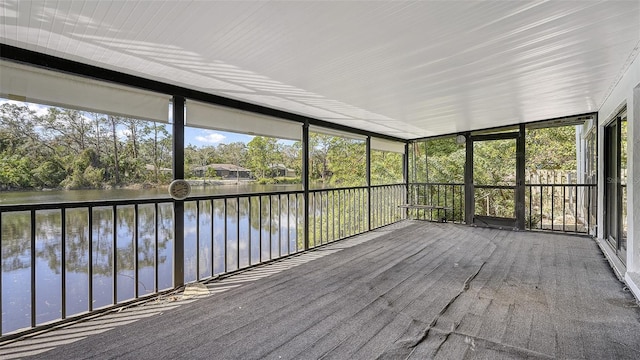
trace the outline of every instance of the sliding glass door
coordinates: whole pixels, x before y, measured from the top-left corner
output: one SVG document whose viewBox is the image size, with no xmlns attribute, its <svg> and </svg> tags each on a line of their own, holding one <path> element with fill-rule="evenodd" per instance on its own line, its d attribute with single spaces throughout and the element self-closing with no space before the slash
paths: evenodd
<svg viewBox="0 0 640 360">
<path fill-rule="evenodd" d="M 620 259 L 625 263 L 627 250 L 626 237 L 626 167 L 626 111 L 622 111 L 605 129 L 605 220 L 604 229 L 606 238 L 617 254 Z"/>
</svg>

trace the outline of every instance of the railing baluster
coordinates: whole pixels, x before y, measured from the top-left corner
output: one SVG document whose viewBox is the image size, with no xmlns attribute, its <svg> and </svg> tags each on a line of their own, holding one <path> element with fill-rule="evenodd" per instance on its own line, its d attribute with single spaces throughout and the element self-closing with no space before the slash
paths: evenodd
<svg viewBox="0 0 640 360">
<path fill-rule="evenodd" d="M 117 205 L 113 205 L 112 210 L 112 236 L 113 250 L 112 248 L 113 254 L 113 284 L 112 282 L 113 288 L 113 299 L 112 303 L 116 305 L 118 301 L 117 298 L 117 269 L 118 265 L 117 256 L 118 253 L 117 248 Z"/>
<path fill-rule="evenodd" d="M 214 200 L 210 198 L 211 220 L 211 224 L 210 228 L 211 232 L 211 248 L 210 252 L 211 260 L 211 276 L 213 277 L 215 274 L 215 234 L 214 230 L 215 216 L 215 211 Z"/>
<path fill-rule="evenodd" d="M 60 259 L 61 267 L 61 319 L 66 319 L 66 208 L 62 207 L 61 210 L 61 255 Z"/>
<path fill-rule="evenodd" d="M 540 187 L 540 227 L 541 231 L 543 228 L 543 224 L 542 220 L 544 212 L 543 211 L 543 189 L 545 189 L 541 184 Z"/>
<path fill-rule="evenodd" d="M 564 233 L 565 229 L 566 209 L 566 200 L 567 202 L 566 195 L 566 185 L 562 185 L 562 195 L 563 199 L 562 204 L 562 230 Z"/>
<path fill-rule="evenodd" d="M 383 209 L 384 213 L 385 221 L 384 225 L 388 225 L 390 222 L 390 214 L 389 210 L 390 194 L 388 190 L 383 188 L 384 196 L 385 200 L 383 204 Z"/>
<path fill-rule="evenodd" d="M 195 201 L 196 205 L 196 235 L 195 233 L 196 241 L 196 281 L 200 281 L 200 261 L 199 257 L 200 251 L 200 202 L 201 201 L 197 200 Z"/>
<path fill-rule="evenodd" d="M 455 185 L 450 185 L 451 187 L 451 196 L 452 220 L 453 223 L 456 223 L 456 219 L 455 214 L 456 216 L 455 207 L 455 203 L 456 205 L 455 198 L 456 200 L 455 193 Z"/>
<path fill-rule="evenodd" d="M 88 277 L 88 298 L 87 311 L 93 311 L 93 207 L 89 206 L 88 209 L 88 265 L 87 271 Z"/>
<path fill-rule="evenodd" d="M 330 193 L 331 192 L 328 191 L 321 193 L 321 200 L 324 202 L 323 198 L 326 198 L 326 209 L 323 213 L 326 219 L 324 220 L 326 231 L 325 229 L 326 234 L 324 243 L 326 243 L 330 242 L 330 220 L 329 222 L 330 216 L 329 217 L 330 211 L 330 204 L 329 199 Z M 331 233 L 333 230 L 333 224 L 331 224 Z"/>
<path fill-rule="evenodd" d="M 351 236 L 351 209 L 352 211 L 351 196 L 350 192 L 347 188 L 347 190 L 343 190 L 345 212 L 344 213 L 344 222 L 345 220 L 344 229 L 344 236 L 342 237 L 346 237 Z"/>
<path fill-rule="evenodd" d="M 591 188 L 588 188 L 587 195 L 587 233 L 590 233 L 591 229 Z"/>
<path fill-rule="evenodd" d="M 228 222 L 227 203 L 228 199 L 225 198 L 223 202 L 224 204 L 223 208 L 224 226 L 223 238 L 224 242 L 224 273 L 228 272 L 228 251 L 227 247 L 228 237 Z"/>
<path fill-rule="evenodd" d="M 154 292 L 158 293 L 159 287 L 159 253 L 158 249 L 159 241 L 159 231 L 158 233 L 159 228 L 158 223 L 160 219 L 158 215 L 159 210 L 159 206 L 157 202 L 154 205 L 154 222 L 155 226 L 154 243 Z"/>
<path fill-rule="evenodd" d="M 269 210 L 268 208 L 269 222 L 269 260 L 273 260 L 273 256 L 272 247 L 273 247 L 272 240 L 272 196 L 268 194 L 268 204 Z"/>
<path fill-rule="evenodd" d="M 352 217 L 354 213 L 355 205 L 353 201 L 352 193 L 352 189 L 348 189 L 346 192 L 348 206 L 347 219 L 347 236 L 351 236 L 354 233 L 353 226 L 354 223 Z"/>
<path fill-rule="evenodd" d="M 138 204 L 134 204 L 134 222 L 133 244 L 134 262 L 133 260 L 134 286 L 134 298 L 138 298 L 139 294 L 139 276 L 138 271 L 139 269 L 138 257 L 139 248 L 138 250 L 139 230 L 138 232 L 139 224 L 139 211 Z"/>
<path fill-rule="evenodd" d="M 555 185 L 552 185 L 551 188 L 551 226 L 552 230 L 555 230 L 554 212 L 555 210 Z"/>
<path fill-rule="evenodd" d="M 262 196 L 258 196 L 258 200 L 259 204 L 258 203 L 259 213 L 258 227 L 259 229 L 259 262 L 261 263 L 263 262 L 262 255 L 262 231 L 263 233 L 262 224 Z"/>
<path fill-rule="evenodd" d="M 31 327 L 36 327 L 36 211 L 31 209 L 30 214 L 30 225 L 31 229 L 30 238 L 31 253 L 30 251 L 31 271 L 31 315 Z"/>
<path fill-rule="evenodd" d="M 278 257 L 279 259 L 282 255 L 282 210 L 281 199 L 281 195 L 279 194 L 277 195 L 278 203 L 278 222 L 277 220 L 278 228 Z"/>
<path fill-rule="evenodd" d="M 532 227 L 532 221 L 533 217 L 532 208 L 533 187 L 532 185 L 527 185 L 527 186 L 529 190 L 529 229 L 533 228 Z"/>
<path fill-rule="evenodd" d="M 335 239 L 341 239 L 343 236 L 343 230 L 344 232 L 343 226 L 344 208 L 342 195 L 342 191 L 338 190 L 336 191 L 338 198 L 338 218 L 337 216 L 338 225 L 337 223 L 338 229 L 338 237 Z M 342 209 L 343 211 L 340 210 Z"/>
<path fill-rule="evenodd" d="M 345 237 L 351 236 L 352 232 L 351 225 L 351 216 L 352 210 L 351 195 L 351 191 L 352 190 L 348 189 L 344 191 L 345 200 L 344 198 L 346 211 L 345 212 Z"/>
<path fill-rule="evenodd" d="M 578 232 L 578 186 L 577 184 L 573 186 L 575 190 L 573 191 L 574 195 L 573 198 L 573 202 L 575 206 L 575 211 L 573 214 L 574 219 L 573 223 L 575 232 Z"/>
</svg>

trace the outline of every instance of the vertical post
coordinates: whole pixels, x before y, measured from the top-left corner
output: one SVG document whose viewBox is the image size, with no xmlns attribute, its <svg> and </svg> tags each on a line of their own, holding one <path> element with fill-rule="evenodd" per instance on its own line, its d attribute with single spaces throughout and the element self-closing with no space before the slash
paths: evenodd
<svg viewBox="0 0 640 360">
<path fill-rule="evenodd" d="M 113 277 L 112 304 L 118 304 L 118 278 L 117 280 L 119 263 L 118 260 L 118 243 L 117 230 L 118 226 L 117 219 L 117 205 L 112 205 L 112 235 L 113 247 L 112 251 L 113 263 L 112 275 Z"/>
<path fill-rule="evenodd" d="M 223 201 L 224 206 L 223 208 L 224 228 L 223 232 L 224 250 L 223 252 L 224 256 L 224 263 L 223 272 L 226 273 L 228 272 L 228 213 L 227 204 L 228 198 L 224 198 Z"/>
<path fill-rule="evenodd" d="M 306 120 L 302 128 L 302 172 L 303 196 L 305 206 L 304 211 L 304 232 L 303 236 L 304 242 L 304 250 L 309 250 L 309 214 L 310 210 L 309 201 L 309 131 L 309 124 Z"/>
<path fill-rule="evenodd" d="M 200 251 L 200 201 L 196 201 L 196 236 L 195 234 L 196 240 L 196 267 L 195 265 L 196 271 L 196 281 L 200 281 L 200 257 L 199 259 Z"/>
<path fill-rule="evenodd" d="M 211 222 L 210 226 L 211 236 L 211 247 L 210 251 L 211 267 L 211 276 L 213 277 L 215 274 L 215 269 L 216 263 L 215 258 L 216 254 L 215 247 L 216 240 L 215 239 L 215 202 L 213 198 L 209 200 L 211 212 L 210 218 Z"/>
<path fill-rule="evenodd" d="M 263 196 L 261 194 L 258 198 L 258 217 L 259 217 L 258 221 L 259 227 L 258 226 L 259 232 L 259 242 L 258 246 L 259 250 L 259 263 L 262 263 L 262 235 L 263 231 L 262 226 L 262 200 Z M 213 211 L 212 213 L 212 224 L 213 222 Z M 212 204 L 212 212 L 213 210 L 213 202 Z M 212 230 L 212 240 L 213 238 L 213 232 Z M 213 244 L 212 247 L 213 249 Z M 213 260 L 213 255 L 212 258 Z"/>
<path fill-rule="evenodd" d="M 93 207 L 88 207 L 88 229 L 89 227 L 88 236 L 88 269 L 87 267 L 88 286 L 87 293 L 88 297 L 88 311 L 93 311 Z"/>
<path fill-rule="evenodd" d="M 466 141 L 466 151 L 465 170 L 464 174 L 465 204 L 465 223 L 469 225 L 473 224 L 474 212 L 475 205 L 473 179 L 473 141 L 469 132 L 465 133 Z"/>
<path fill-rule="evenodd" d="M 138 257 L 139 249 L 138 250 L 139 242 L 139 205 L 135 203 L 134 208 L 134 220 L 133 243 L 134 263 L 133 261 L 134 272 L 133 270 L 134 276 L 134 298 L 139 298 L 139 255 Z"/>
<path fill-rule="evenodd" d="M 525 152 L 525 124 L 520 124 L 519 129 L 519 134 L 516 141 L 516 187 L 515 191 L 516 205 L 516 228 L 519 230 L 525 230 L 525 163 L 526 159 Z"/>
<path fill-rule="evenodd" d="M 185 97 L 173 96 L 173 103 L 173 174 L 174 179 L 184 179 L 184 136 L 185 114 Z M 174 235 L 173 284 L 175 288 L 184 285 L 184 201 L 174 201 Z"/>
<path fill-rule="evenodd" d="M 367 226 L 367 230 L 371 230 L 371 137 L 367 135 L 366 142 L 366 174 L 367 196 L 368 211 Z"/>
<path fill-rule="evenodd" d="M 60 258 L 61 268 L 61 319 L 66 319 L 66 209 L 62 207 L 61 212 L 61 254 Z"/>
<path fill-rule="evenodd" d="M 37 314 L 36 307 L 37 300 L 36 302 L 37 297 L 36 290 L 37 292 L 36 281 L 36 263 L 37 259 L 36 254 L 36 210 L 30 210 L 30 262 L 31 266 L 30 270 L 31 304 L 30 313 L 31 327 L 35 327 L 37 322 L 36 320 Z"/>
<path fill-rule="evenodd" d="M 404 147 L 403 162 L 403 175 L 406 192 L 405 190 L 405 195 L 404 204 L 410 204 L 409 197 L 409 143 L 407 142 Z M 405 218 L 408 218 L 408 214 L 409 210 L 407 207 L 405 210 Z"/>
<path fill-rule="evenodd" d="M 156 201 L 154 204 L 154 262 L 154 292 L 158 293 L 159 285 L 159 270 L 158 272 L 159 254 L 158 248 L 159 240 L 159 228 L 158 224 L 159 216 L 158 211 L 159 213 L 159 206 Z"/>
</svg>

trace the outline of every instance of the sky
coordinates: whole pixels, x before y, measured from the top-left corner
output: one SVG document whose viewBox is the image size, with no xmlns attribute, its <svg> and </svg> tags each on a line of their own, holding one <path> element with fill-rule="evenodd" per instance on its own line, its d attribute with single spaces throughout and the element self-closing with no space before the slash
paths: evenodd
<svg viewBox="0 0 640 360">
<path fill-rule="evenodd" d="M 247 143 L 252 140 L 254 136 L 242 134 L 226 132 L 221 131 L 186 127 L 185 130 L 185 145 L 193 145 L 197 147 L 208 146 L 216 146 L 219 144 L 227 144 L 235 142 L 240 142 Z"/>
<path fill-rule="evenodd" d="M 254 136 L 243 134 L 227 132 L 216 130 L 202 129 L 189 127 L 185 127 L 185 146 L 192 145 L 197 147 L 212 146 L 216 146 L 220 144 L 227 144 L 235 142 L 240 142 L 247 143 L 252 140 Z M 47 113 L 49 106 L 38 104 L 9 100 L 0 98 L 0 105 L 6 103 L 10 103 L 18 105 L 26 105 L 31 109 L 35 111 L 37 116 L 41 116 Z M 284 144 L 291 145 L 294 141 L 280 139 L 278 142 Z M 119 132 L 121 138 L 127 137 L 124 129 Z M 167 125 L 170 132 L 170 125 Z"/>
</svg>

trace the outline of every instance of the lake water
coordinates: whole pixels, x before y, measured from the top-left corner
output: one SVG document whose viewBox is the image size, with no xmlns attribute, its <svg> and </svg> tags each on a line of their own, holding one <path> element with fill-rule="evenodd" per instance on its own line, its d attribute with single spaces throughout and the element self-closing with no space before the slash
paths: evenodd
<svg viewBox="0 0 640 360">
<path fill-rule="evenodd" d="M 30 191 L 0 192 L 0 205 L 44 203 L 104 200 L 135 199 L 145 199 L 168 198 L 167 188 L 155 188 L 138 190 L 128 189 L 92 190 L 78 190 L 62 191 L 58 190 L 50 191 Z M 251 183 L 242 183 L 238 185 L 200 186 L 193 186 L 191 196 L 196 196 L 226 194 L 238 194 L 264 192 L 291 191 L 302 190 L 302 184 L 293 184 L 281 185 L 275 184 L 263 185 Z"/>
<path fill-rule="evenodd" d="M 36 212 L 36 248 L 31 249 L 30 212 L 3 213 L 1 218 L 2 252 L 2 334 L 31 326 L 31 270 L 35 265 L 36 287 L 35 323 L 39 324 L 62 318 L 62 287 L 63 273 L 66 280 L 66 317 L 89 311 L 89 276 L 92 278 L 92 308 L 97 309 L 118 302 L 134 298 L 136 266 L 138 294 L 142 295 L 172 287 L 174 233 L 173 228 L 173 202 L 158 204 L 157 217 L 154 203 L 138 205 L 137 231 L 139 239 L 135 243 L 136 223 L 134 206 L 119 206 L 114 214 L 113 207 L 93 208 L 91 225 L 87 208 L 71 209 L 66 210 L 64 231 L 61 225 L 62 215 L 60 210 L 44 210 Z M 184 232 L 185 244 L 184 267 L 186 282 L 229 271 L 297 251 L 302 241 L 303 208 L 302 195 L 275 195 L 270 196 L 208 201 L 185 201 Z M 165 189 L 131 190 L 100 190 L 27 192 L 0 192 L 0 205 L 126 199 L 168 198 Z M 194 187 L 191 196 L 301 190 L 300 185 L 244 185 Z M 35 254 L 35 264 L 31 262 L 32 250 Z M 62 243 L 64 237 L 64 255 Z M 91 247 L 91 265 L 89 253 Z"/>
</svg>

